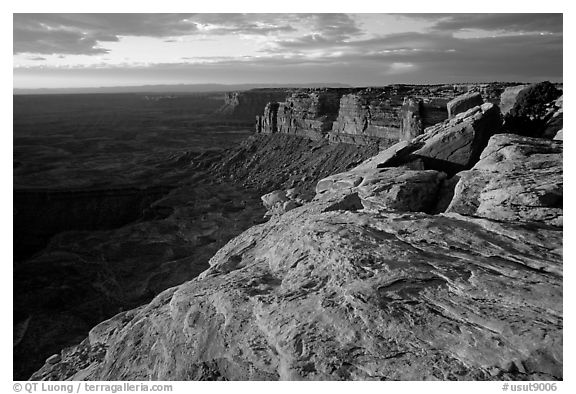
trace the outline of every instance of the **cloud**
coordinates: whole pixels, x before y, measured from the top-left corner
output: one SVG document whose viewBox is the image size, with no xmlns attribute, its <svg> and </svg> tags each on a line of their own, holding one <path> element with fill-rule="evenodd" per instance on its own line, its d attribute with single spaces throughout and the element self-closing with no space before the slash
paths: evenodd
<svg viewBox="0 0 576 394">
<path fill-rule="evenodd" d="M 399 82 L 421 83 L 463 82 L 504 80 L 513 81 L 530 81 L 547 79 L 562 80 L 562 38 L 554 35 L 529 34 L 516 36 L 487 37 L 471 39 L 456 38 L 442 33 L 402 33 L 347 43 L 340 52 L 329 51 L 314 57 L 301 53 L 277 53 L 260 56 L 205 58 L 182 58 L 180 63 L 109 66 L 58 69 L 32 67 L 16 70 L 16 74 L 42 72 L 46 75 L 85 75 L 86 80 L 97 79 L 106 75 L 119 80 L 139 78 L 146 83 L 196 83 L 204 81 L 227 83 L 264 82 L 322 82 L 337 81 L 354 85 L 380 85 Z"/>
<path fill-rule="evenodd" d="M 558 13 L 554 14 L 517 13 L 513 14 L 507 13 L 494 14 L 481 13 L 475 14 L 401 14 L 405 17 L 422 19 L 434 22 L 432 29 L 437 31 L 452 32 L 463 30 L 477 29 L 491 31 L 528 32 L 532 33 L 537 32 L 562 33 L 563 23 L 563 15 Z"/>
<path fill-rule="evenodd" d="M 267 48 L 262 51 L 268 52 L 277 52 L 286 49 L 303 49 L 326 48 L 337 46 L 343 44 L 348 40 L 363 33 L 354 20 L 350 15 L 342 14 L 303 14 L 299 17 L 306 20 L 306 24 L 311 33 L 297 38 L 276 40 Z"/>
<path fill-rule="evenodd" d="M 61 54 L 74 54 L 95 55 L 109 52 L 102 45 L 102 43 L 119 41 L 122 36 L 141 36 L 163 38 L 170 42 L 175 37 L 189 35 L 222 35 L 229 34 L 268 35 L 273 33 L 290 32 L 295 30 L 290 23 L 298 20 L 296 15 L 282 14 L 14 14 L 14 53 Z M 332 27 L 338 30 L 337 24 Z"/>
</svg>

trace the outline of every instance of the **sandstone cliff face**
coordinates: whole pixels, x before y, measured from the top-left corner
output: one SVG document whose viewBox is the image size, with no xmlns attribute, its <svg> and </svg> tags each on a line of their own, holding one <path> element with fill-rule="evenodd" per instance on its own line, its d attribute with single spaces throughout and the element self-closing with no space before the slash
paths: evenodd
<svg viewBox="0 0 576 394">
<path fill-rule="evenodd" d="M 405 98 L 401 111 L 402 121 L 400 135 L 399 139 L 402 141 L 408 141 L 423 133 L 422 111 L 423 113 L 423 101 L 415 98 Z"/>
<path fill-rule="evenodd" d="M 353 380 L 421 379 L 536 380 L 562 379 L 562 229 L 559 223 L 525 215 L 518 224 L 515 217 L 490 217 L 479 212 L 454 209 L 464 200 L 471 204 L 478 200 L 477 193 L 465 194 L 457 187 L 450 212 L 433 215 L 417 212 L 430 204 L 425 198 L 438 199 L 442 172 L 379 167 L 383 165 L 403 165 L 402 158 L 419 144 L 417 140 L 399 143 L 387 151 L 351 170 L 319 181 L 315 200 L 253 227 L 231 241 L 210 260 L 210 268 L 194 280 L 163 292 L 148 305 L 119 314 L 95 327 L 81 344 L 63 351 L 59 361 L 48 363 L 32 377 L 36 379 L 161 380 L 219 379 L 224 380 Z M 532 194 L 536 197 L 514 199 L 516 212 L 532 209 L 534 198 L 545 195 L 534 190 L 534 184 L 560 169 L 562 142 L 532 141 L 509 135 L 494 135 L 473 171 L 496 171 L 500 176 L 528 179 L 514 183 L 514 195 Z M 554 196 L 562 195 L 562 188 L 555 188 Z M 465 171 L 458 184 L 466 184 Z"/>
<path fill-rule="evenodd" d="M 428 87 L 407 85 L 393 85 L 381 88 L 303 90 L 293 93 L 285 102 L 270 102 L 265 107 L 263 115 L 256 118 L 256 133 L 283 133 L 300 135 L 315 139 L 325 138 L 334 143 L 345 143 L 359 145 L 375 145 L 383 149 L 402 139 L 420 134 L 424 128 L 446 120 L 448 115 L 446 105 L 450 98 L 454 97 L 456 92 L 446 87 L 438 87 L 432 93 Z M 404 101 L 408 96 L 421 103 L 403 108 Z M 410 125 L 409 118 L 414 118 L 414 124 Z"/>
<path fill-rule="evenodd" d="M 219 110 L 217 114 L 240 120 L 252 121 L 256 116 L 260 114 L 265 105 L 270 102 L 282 101 L 291 94 L 291 89 L 256 89 L 240 92 L 229 92 L 225 93 L 225 103 Z"/>
<path fill-rule="evenodd" d="M 396 102 L 397 98 L 388 94 L 384 91 L 375 89 L 369 89 L 356 93 L 343 96 L 340 101 L 338 116 L 333 125 L 332 132 L 340 134 L 357 134 L 382 138 L 396 141 L 398 138 L 398 131 L 400 128 L 400 108 L 401 103 Z"/>
<path fill-rule="evenodd" d="M 304 136 L 317 140 L 324 138 L 325 134 L 331 129 L 333 120 L 337 116 L 339 99 L 344 92 L 342 89 L 314 89 L 294 93 L 283 102 L 277 103 L 271 103 L 266 106 L 264 116 L 257 118 L 257 132 L 266 133 L 280 133 Z"/>
</svg>

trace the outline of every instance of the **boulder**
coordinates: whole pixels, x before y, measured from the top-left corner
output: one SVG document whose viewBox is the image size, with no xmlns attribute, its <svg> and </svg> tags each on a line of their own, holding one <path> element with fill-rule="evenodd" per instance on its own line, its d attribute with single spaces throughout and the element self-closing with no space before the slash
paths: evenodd
<svg viewBox="0 0 576 394">
<path fill-rule="evenodd" d="M 218 251 L 210 261 L 211 267 L 196 279 L 164 291 L 148 304 L 119 314 L 93 328 L 86 339 L 62 352 L 62 361 L 44 366 L 32 376 L 32 380 L 432 380 L 563 380 L 563 323 L 562 230 L 555 228 L 531 227 L 451 214 L 432 216 L 420 213 L 376 213 L 342 210 L 322 212 L 323 202 L 317 201 L 258 226 L 250 228 Z"/>
<path fill-rule="evenodd" d="M 370 169 L 394 166 L 403 163 L 403 161 L 407 159 L 412 152 L 419 148 L 423 144 L 416 144 L 409 141 L 401 141 L 382 151 L 373 157 L 366 160 L 356 167 L 357 170 Z"/>
<path fill-rule="evenodd" d="M 281 190 L 276 190 L 262 196 L 261 197 L 262 202 L 266 209 L 271 209 L 276 206 L 282 204 L 288 200 L 287 196 L 285 191 Z"/>
<path fill-rule="evenodd" d="M 559 130 L 556 134 L 554 138 L 554 140 L 558 140 L 563 141 L 563 130 Z"/>
<path fill-rule="evenodd" d="M 455 98 L 447 103 L 448 117 L 452 118 L 458 114 L 466 111 L 474 107 L 482 105 L 483 101 L 482 97 L 480 93 L 466 93 Z"/>
<path fill-rule="evenodd" d="M 413 152 L 413 156 L 422 158 L 426 162 L 426 167 L 447 172 L 452 174 L 461 170 L 471 168 L 476 162 L 491 136 L 500 131 L 502 122 L 498 107 L 490 103 L 486 103 L 459 114 L 449 120 L 426 129 L 424 134 L 414 139 L 412 143 L 416 144 L 421 143 L 421 147 Z"/>
<path fill-rule="evenodd" d="M 516 85 L 518 86 L 507 87 L 502 93 L 500 97 L 500 103 L 499 105 L 502 115 L 508 114 L 515 104 L 518 94 L 530 85 Z"/>
<path fill-rule="evenodd" d="M 447 211 L 467 215 L 512 222 L 537 222 L 558 226 L 562 226 L 563 208 L 562 142 L 521 136 L 510 134 L 501 134 L 493 136 L 482 154 L 481 159 L 471 170 L 459 173 L 460 180 L 456 186 L 454 196 Z"/>
</svg>

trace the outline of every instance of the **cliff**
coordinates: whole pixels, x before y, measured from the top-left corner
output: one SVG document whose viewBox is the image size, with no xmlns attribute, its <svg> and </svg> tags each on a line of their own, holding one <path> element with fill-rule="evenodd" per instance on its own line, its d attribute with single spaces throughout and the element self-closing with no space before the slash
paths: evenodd
<svg viewBox="0 0 576 394">
<path fill-rule="evenodd" d="M 32 379 L 121 380 L 563 380 L 562 239 L 562 142 L 503 133 L 499 108 L 488 102 L 459 114 L 412 139 L 398 143 L 355 166 L 317 181 L 313 201 L 275 213 L 268 222 L 254 226 L 230 241 L 209 260 L 210 267 L 197 278 L 161 293 L 146 305 L 119 314 L 93 328 L 80 343 L 61 352 L 33 375 Z"/>
<path fill-rule="evenodd" d="M 400 137 L 404 134 L 403 127 L 412 129 L 407 135 L 417 136 L 427 127 L 443 121 L 448 118 L 447 103 L 459 94 L 460 90 L 451 85 L 430 86 L 416 85 L 391 85 L 386 87 L 376 88 L 301 90 L 293 93 L 284 102 L 270 102 L 265 106 L 263 115 L 256 118 L 256 132 L 268 134 L 275 133 L 283 133 L 303 136 L 317 140 L 324 138 L 333 143 L 346 143 L 358 145 L 374 145 L 383 149 L 406 137 Z M 418 118 L 418 125 L 403 126 L 403 122 L 413 116 Z M 421 102 L 417 105 L 409 108 L 403 105 L 408 98 Z M 479 86 L 466 88 L 480 90 Z"/>
<path fill-rule="evenodd" d="M 239 92 L 228 92 L 224 94 L 224 104 L 217 112 L 218 116 L 251 122 L 255 119 L 256 115 L 260 114 L 262 110 L 268 102 L 273 102 L 282 101 L 288 97 L 293 89 L 285 88 L 271 89 L 256 89 Z"/>
</svg>

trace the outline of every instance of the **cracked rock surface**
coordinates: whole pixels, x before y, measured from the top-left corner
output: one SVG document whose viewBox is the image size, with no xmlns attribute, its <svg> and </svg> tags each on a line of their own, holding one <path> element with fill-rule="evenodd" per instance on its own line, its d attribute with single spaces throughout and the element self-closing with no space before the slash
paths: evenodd
<svg viewBox="0 0 576 394">
<path fill-rule="evenodd" d="M 502 134 L 493 136 L 481 156 L 481 160 L 470 170 L 459 173 L 460 179 L 455 189 L 455 195 L 447 211 L 499 220 L 531 222 L 539 222 L 551 225 L 561 226 L 563 215 L 563 196 L 562 141 L 554 141 L 538 138 L 524 137 L 512 134 Z"/>
<path fill-rule="evenodd" d="M 221 249 L 210 261 L 211 267 L 198 278 L 160 293 L 149 305 L 119 314 L 95 327 L 81 344 L 62 352 L 62 359 L 39 370 L 32 379 L 159 380 L 217 379 L 232 380 L 302 379 L 325 380 L 371 379 L 538 380 L 562 379 L 562 230 L 557 228 L 528 226 L 467 217 L 453 213 L 434 216 L 418 213 L 351 211 L 343 210 L 322 212 L 327 203 L 315 201 L 248 230 Z"/>
</svg>

